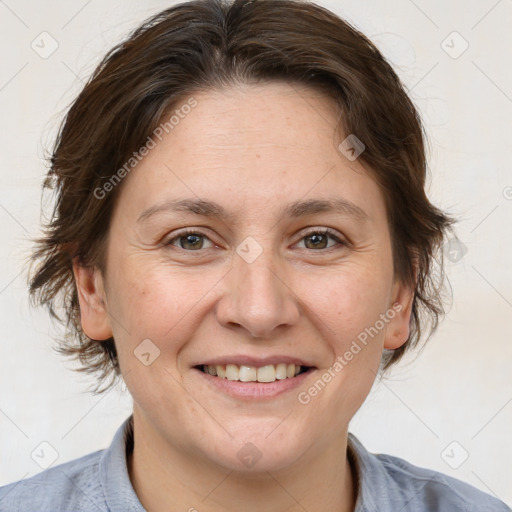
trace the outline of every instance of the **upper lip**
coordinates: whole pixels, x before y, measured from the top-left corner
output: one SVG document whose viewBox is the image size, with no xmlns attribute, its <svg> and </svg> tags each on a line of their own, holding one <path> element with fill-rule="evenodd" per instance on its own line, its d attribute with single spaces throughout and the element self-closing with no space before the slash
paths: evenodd
<svg viewBox="0 0 512 512">
<path fill-rule="evenodd" d="M 229 364 L 258 367 L 269 365 L 276 365 L 280 363 L 293 364 L 300 366 L 312 367 L 312 365 L 297 357 L 285 355 L 275 355 L 263 357 L 257 357 L 246 355 L 232 355 L 228 356 L 218 356 L 214 358 L 202 361 L 193 366 L 206 365 L 224 365 Z"/>
</svg>

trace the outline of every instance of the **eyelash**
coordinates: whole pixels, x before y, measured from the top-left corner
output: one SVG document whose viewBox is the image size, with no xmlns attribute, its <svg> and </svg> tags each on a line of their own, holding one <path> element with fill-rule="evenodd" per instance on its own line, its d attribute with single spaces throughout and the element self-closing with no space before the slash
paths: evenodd
<svg viewBox="0 0 512 512">
<path fill-rule="evenodd" d="M 347 247 L 349 243 L 341 239 L 337 236 L 335 232 L 327 228 L 320 229 L 316 228 L 306 233 L 301 237 L 300 242 L 311 235 L 318 234 L 324 236 L 328 236 L 332 239 L 336 241 L 339 245 Z M 173 246 L 173 243 L 181 238 L 185 237 L 189 235 L 198 235 L 202 237 L 206 238 L 211 241 L 208 236 L 200 231 L 193 229 L 185 229 L 177 234 L 171 239 L 164 243 L 165 246 Z M 201 249 L 195 250 L 189 250 L 178 247 L 176 247 L 180 250 L 191 253 L 197 252 L 197 253 L 201 252 Z M 327 250 L 335 248 L 333 247 L 335 246 L 317 250 L 313 249 L 309 249 L 310 251 L 319 252 L 324 252 Z"/>
</svg>

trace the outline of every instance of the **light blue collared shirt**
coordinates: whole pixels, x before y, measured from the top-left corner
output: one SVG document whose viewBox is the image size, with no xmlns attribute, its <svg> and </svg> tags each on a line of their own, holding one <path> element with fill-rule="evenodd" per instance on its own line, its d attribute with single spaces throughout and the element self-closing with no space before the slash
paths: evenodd
<svg viewBox="0 0 512 512">
<path fill-rule="evenodd" d="M 127 452 L 133 450 L 133 424 L 131 415 L 117 431 L 109 448 L 95 452 L 75 460 L 48 469 L 30 478 L 16 482 L 0 488 L 0 512 L 145 512 L 130 482 L 127 466 Z M 399 458 L 387 455 L 369 453 L 353 434 L 349 434 L 348 452 L 358 477 L 358 496 L 355 512 L 512 512 L 506 504 L 461 481 L 435 471 L 417 467 Z"/>
</svg>

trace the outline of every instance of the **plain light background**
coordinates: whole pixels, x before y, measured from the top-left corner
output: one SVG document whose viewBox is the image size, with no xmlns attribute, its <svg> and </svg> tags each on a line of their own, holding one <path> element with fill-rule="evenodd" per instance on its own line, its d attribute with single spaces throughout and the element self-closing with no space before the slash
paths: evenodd
<svg viewBox="0 0 512 512">
<path fill-rule="evenodd" d="M 392 63 L 421 112 L 431 144 L 429 194 L 434 203 L 458 217 L 457 238 L 446 249 L 446 268 L 453 291 L 453 307 L 418 359 L 397 367 L 387 379 L 376 386 L 352 422 L 351 430 L 371 451 L 398 455 L 419 466 L 432 468 L 466 481 L 512 505 L 512 347 L 510 329 L 512 314 L 512 174 L 510 161 L 512 105 L 512 0 L 485 0 L 474 2 L 410 0 L 326 1 L 318 2 L 344 17 L 371 38 Z M 65 1 L 0 0 L 1 65 L 0 70 L 0 120 L 2 144 L 0 200 L 1 256 L 0 277 L 0 485 L 34 475 L 51 462 L 56 465 L 108 446 L 116 429 L 130 413 L 130 397 L 119 388 L 99 397 L 87 392 L 92 379 L 71 371 L 73 364 L 55 354 L 51 347 L 56 331 L 45 311 L 30 309 L 24 268 L 31 248 L 30 239 L 39 233 L 41 186 L 46 169 L 43 159 L 65 110 L 106 51 L 145 18 L 174 3 L 167 1 Z"/>
</svg>

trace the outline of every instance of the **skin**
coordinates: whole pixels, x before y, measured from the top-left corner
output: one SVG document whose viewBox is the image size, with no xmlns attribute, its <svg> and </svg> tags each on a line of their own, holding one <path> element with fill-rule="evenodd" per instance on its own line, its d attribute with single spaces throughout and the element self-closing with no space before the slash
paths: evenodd
<svg viewBox="0 0 512 512">
<path fill-rule="evenodd" d="M 346 456 L 348 424 L 371 390 L 384 348 L 396 349 L 408 339 L 413 289 L 395 279 L 384 195 L 360 160 L 350 161 L 337 149 L 335 130 L 340 114 L 331 100 L 310 89 L 279 82 L 194 93 L 198 104 L 125 179 L 110 225 L 105 274 L 94 268 L 74 267 L 80 302 L 82 327 L 87 335 L 100 341 L 114 335 L 123 377 L 134 401 L 134 452 L 129 461 L 130 479 L 141 502 L 148 511 L 262 511 L 274 512 L 293 511 L 354 510 L 357 487 Z M 254 355 L 283 354 L 300 357 L 317 368 L 300 388 L 265 401 L 233 398 L 211 386 L 192 366 L 214 357 L 240 353 Z M 316 382 L 361 333 L 395 304 L 402 308 L 308 405 L 301 404 L 296 395 Z M 301 218 L 284 217 L 280 210 L 291 201 L 335 197 L 350 201 L 366 212 L 366 221 L 347 214 L 324 212 Z M 217 201 L 233 216 L 223 220 L 188 213 L 160 212 L 138 222 L 143 211 L 165 200 L 188 197 Z M 150 339 L 160 349 L 160 356 L 146 367 L 133 353 L 144 339 Z M 250 264 L 237 254 L 236 248 L 250 235 L 262 247 L 262 254 Z M 263 454 L 254 467 L 246 467 L 236 454 L 249 441 Z M 204 236 L 187 243 L 187 237 L 175 238 L 181 228 L 192 228 Z M 311 239 L 311 234 L 330 227 L 345 245 L 331 238 Z"/>
</svg>

